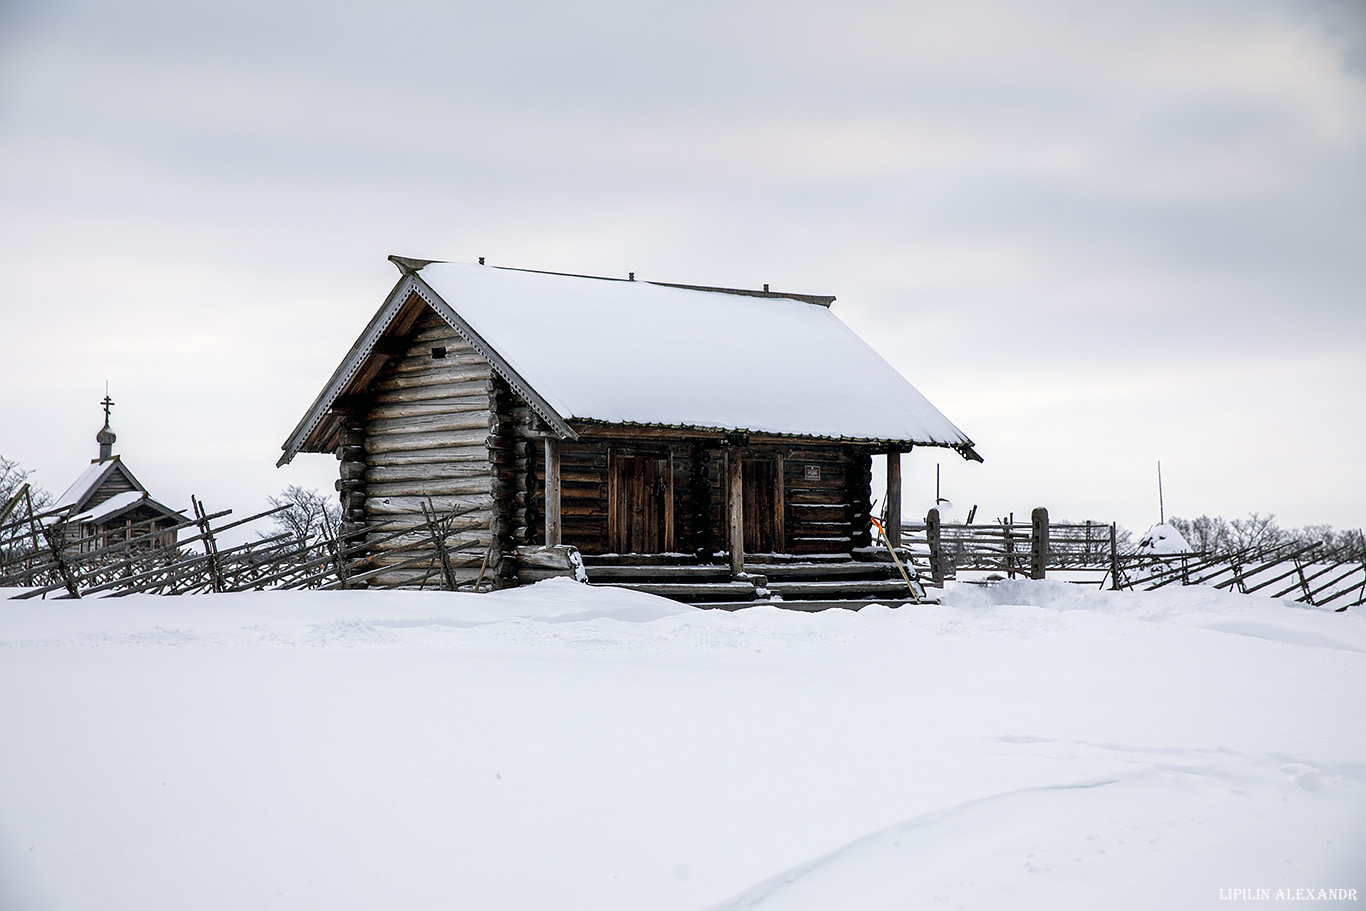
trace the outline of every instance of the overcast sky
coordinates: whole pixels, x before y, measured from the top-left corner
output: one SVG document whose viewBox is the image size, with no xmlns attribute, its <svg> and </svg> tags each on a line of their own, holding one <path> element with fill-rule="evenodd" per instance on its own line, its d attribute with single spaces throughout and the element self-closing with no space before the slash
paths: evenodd
<svg viewBox="0 0 1366 911">
<path fill-rule="evenodd" d="M 0 450 L 59 493 L 95 454 L 106 380 L 115 400 L 116 449 L 157 498 L 180 509 L 195 492 L 213 509 L 255 510 L 288 483 L 330 488 L 336 462 L 315 454 L 275 470 L 279 447 L 398 276 L 386 254 L 678 281 L 837 295 L 836 310 L 976 442 L 985 465 L 926 449 L 906 461 L 909 515 L 929 504 L 940 463 L 944 496 L 988 519 L 1046 504 L 1056 518 L 1115 520 L 1137 531 L 1158 520 L 1156 462 L 1162 460 L 1167 515 L 1276 513 L 1283 525 L 1366 523 L 1366 404 L 1366 4 L 1358 0 L 1200 0 L 1088 3 L 751 2 L 387 3 L 0 0 Z"/>
</svg>

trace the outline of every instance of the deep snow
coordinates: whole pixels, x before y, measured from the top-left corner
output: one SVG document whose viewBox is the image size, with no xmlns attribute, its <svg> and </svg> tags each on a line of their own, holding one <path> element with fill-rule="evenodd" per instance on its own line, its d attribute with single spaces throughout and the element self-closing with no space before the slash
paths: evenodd
<svg viewBox="0 0 1366 911">
<path fill-rule="evenodd" d="M 0 604 L 0 908 L 614 909 L 1225 908 L 1220 889 L 1351 888 L 1366 902 L 1366 625 L 1361 616 L 1200 588 L 1112 594 L 1049 581 L 950 588 L 943 604 L 805 614 L 769 608 L 707 613 L 639 594 L 560 581 L 488 596 L 398 592 L 279 593 Z"/>
</svg>

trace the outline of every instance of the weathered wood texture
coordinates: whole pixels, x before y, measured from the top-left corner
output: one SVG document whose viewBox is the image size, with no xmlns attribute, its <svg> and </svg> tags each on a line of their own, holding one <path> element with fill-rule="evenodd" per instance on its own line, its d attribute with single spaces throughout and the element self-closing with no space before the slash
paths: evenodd
<svg viewBox="0 0 1366 911">
<path fill-rule="evenodd" d="M 113 469 L 84 505 L 84 508 L 88 510 L 108 500 L 118 494 L 132 491 L 136 489 L 119 469 Z"/>
<path fill-rule="evenodd" d="M 494 536 L 498 484 L 490 466 L 490 436 L 497 423 L 489 404 L 495 399 L 491 370 L 483 359 L 436 314 L 428 310 L 415 320 L 406 335 L 388 342 L 391 355 L 367 389 L 364 412 L 349 418 L 355 433 L 342 432 L 340 488 L 349 522 L 362 524 L 385 523 L 413 528 L 415 538 L 425 524 L 424 506 L 438 515 L 467 510 L 460 520 L 460 530 L 450 540 L 453 573 L 460 582 L 475 580 L 482 569 L 488 578 L 497 579 L 499 547 L 489 548 Z M 411 548 L 397 555 L 395 549 L 414 542 L 400 536 L 378 544 L 368 559 L 372 565 L 410 564 L 375 578 L 377 585 L 418 584 L 432 571 L 429 566 L 411 566 L 415 553 Z M 431 553 L 434 566 L 439 554 Z"/>
<path fill-rule="evenodd" d="M 728 549 L 725 451 L 717 440 L 656 439 L 642 432 L 636 440 L 586 437 L 559 443 L 561 466 L 561 541 L 593 556 L 621 551 L 623 543 L 640 549 L 629 552 L 678 552 L 709 556 Z M 746 552 L 846 554 L 859 541 L 867 545 L 872 450 L 833 444 L 805 443 L 801 445 L 743 447 Z M 516 544 L 544 544 L 544 447 L 528 422 L 513 415 L 514 439 L 502 447 L 502 474 L 507 480 L 506 505 L 518 530 Z"/>
<path fill-rule="evenodd" d="M 727 549 L 730 556 L 730 567 L 732 575 L 740 575 L 744 569 L 744 534 L 745 530 L 744 507 L 743 461 L 739 448 L 735 447 L 727 453 L 725 473 L 726 478 L 727 526 Z"/>
<path fill-rule="evenodd" d="M 894 548 L 901 546 L 902 498 L 901 452 L 893 450 L 886 453 L 886 486 L 884 531 L 888 545 Z"/>
</svg>

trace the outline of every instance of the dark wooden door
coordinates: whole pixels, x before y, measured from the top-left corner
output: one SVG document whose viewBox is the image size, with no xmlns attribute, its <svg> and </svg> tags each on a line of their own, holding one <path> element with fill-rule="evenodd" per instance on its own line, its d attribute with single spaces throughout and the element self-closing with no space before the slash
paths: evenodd
<svg viewBox="0 0 1366 911">
<path fill-rule="evenodd" d="M 782 523 L 781 462 L 775 459 L 746 459 L 742 460 L 744 543 L 746 553 L 771 553 L 782 552 Z"/>
<path fill-rule="evenodd" d="M 668 458 L 614 453 L 612 460 L 611 497 L 609 520 L 609 535 L 612 550 L 618 553 L 664 553 L 671 544 L 670 523 L 672 511 L 671 482 Z"/>
</svg>

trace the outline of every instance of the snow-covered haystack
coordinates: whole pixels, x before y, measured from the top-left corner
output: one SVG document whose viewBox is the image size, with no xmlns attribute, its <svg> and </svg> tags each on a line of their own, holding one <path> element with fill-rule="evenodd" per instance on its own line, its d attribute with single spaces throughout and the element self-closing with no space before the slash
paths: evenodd
<svg viewBox="0 0 1366 911">
<path fill-rule="evenodd" d="M 1192 549 L 1178 530 L 1169 524 L 1161 523 L 1153 526 L 1138 540 L 1137 548 L 1139 555 L 1172 555 L 1192 553 Z"/>
<path fill-rule="evenodd" d="M 1049 581 L 948 589 L 944 604 L 803 614 L 770 607 L 710 613 L 640 594 L 554 581 L 490 596 L 410 592 L 289 592 L 0 604 L 0 908 L 553 909 L 1222 908 L 1221 889 L 1366 889 L 1366 751 L 1358 702 L 1366 687 L 1366 618 L 1199 587 L 1143 593 L 1101 592 Z"/>
</svg>

